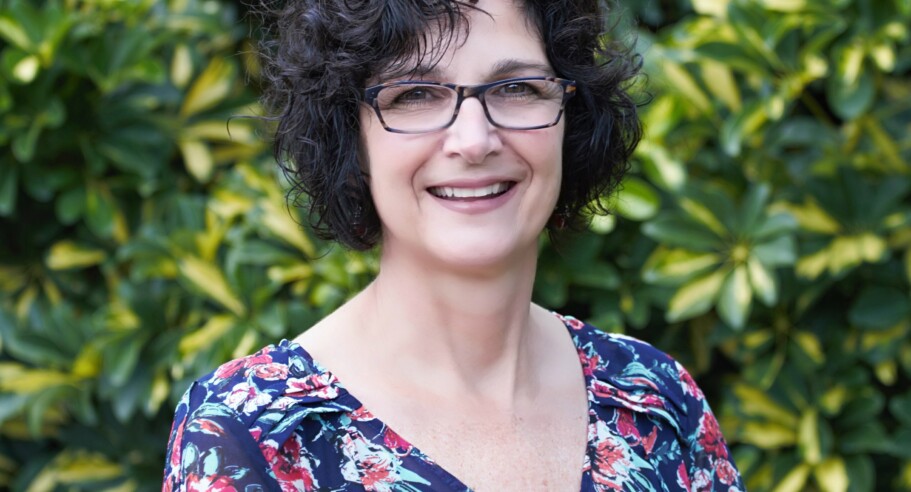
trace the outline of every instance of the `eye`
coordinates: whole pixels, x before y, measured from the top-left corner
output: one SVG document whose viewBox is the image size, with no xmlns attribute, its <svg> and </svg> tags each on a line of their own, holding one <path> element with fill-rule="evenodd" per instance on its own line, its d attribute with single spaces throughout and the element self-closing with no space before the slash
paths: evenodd
<svg viewBox="0 0 911 492">
<path fill-rule="evenodd" d="M 530 84 L 522 82 L 513 82 L 499 86 L 498 91 L 503 94 L 514 95 L 531 95 L 537 93 L 534 89 Z"/>
<path fill-rule="evenodd" d="M 430 109 L 446 104 L 453 99 L 455 93 L 447 88 L 439 86 L 415 84 L 397 84 L 383 89 L 377 96 L 377 101 L 381 110 L 412 110 L 422 108 Z"/>
<path fill-rule="evenodd" d="M 400 102 L 417 101 L 425 100 L 431 98 L 431 94 L 427 89 L 422 87 L 419 87 L 406 90 L 396 96 L 396 102 Z"/>
</svg>

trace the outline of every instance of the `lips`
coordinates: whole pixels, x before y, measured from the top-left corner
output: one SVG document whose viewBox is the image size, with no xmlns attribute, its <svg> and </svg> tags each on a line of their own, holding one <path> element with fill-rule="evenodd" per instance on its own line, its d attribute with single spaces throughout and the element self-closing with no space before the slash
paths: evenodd
<svg viewBox="0 0 911 492">
<path fill-rule="evenodd" d="M 470 187 L 442 186 L 432 187 L 428 189 L 429 193 L 440 198 L 450 200 L 473 200 L 489 198 L 499 196 L 507 192 L 515 183 L 510 181 L 503 181 L 484 186 Z"/>
</svg>

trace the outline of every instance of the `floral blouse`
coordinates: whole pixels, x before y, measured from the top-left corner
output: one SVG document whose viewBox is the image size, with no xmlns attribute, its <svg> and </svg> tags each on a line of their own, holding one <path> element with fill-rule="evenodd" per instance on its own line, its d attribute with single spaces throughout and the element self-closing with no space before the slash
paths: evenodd
<svg viewBox="0 0 911 492">
<path fill-rule="evenodd" d="M 331 373 L 321 366 L 299 345 L 284 340 L 249 356 L 229 362 L 193 384 L 179 403 L 169 443 L 163 490 L 270 491 L 467 491 L 471 489 L 370 413 Z M 589 412 L 588 443 L 582 474 L 581 491 L 743 491 L 743 484 L 704 396 L 684 367 L 648 344 L 626 336 L 605 333 L 572 317 L 561 317 L 576 345 L 587 386 Z"/>
</svg>

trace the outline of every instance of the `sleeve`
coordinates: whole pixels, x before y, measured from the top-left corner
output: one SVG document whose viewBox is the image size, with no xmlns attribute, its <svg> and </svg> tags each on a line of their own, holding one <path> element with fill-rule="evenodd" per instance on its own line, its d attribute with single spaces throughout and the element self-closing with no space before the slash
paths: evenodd
<svg viewBox="0 0 911 492">
<path fill-rule="evenodd" d="M 721 432 L 719 425 L 702 392 L 686 369 L 677 363 L 681 383 L 683 387 L 686 421 L 683 427 L 686 437 L 687 451 L 683 459 L 687 467 L 686 472 L 690 482 L 689 490 L 700 491 L 745 491 L 740 474 L 735 465 L 733 459 Z"/>
<path fill-rule="evenodd" d="M 248 491 L 281 491 L 278 483 L 271 473 L 267 462 L 257 442 L 246 426 L 224 405 L 203 402 L 206 387 L 199 383 L 194 383 L 178 405 L 168 445 L 167 459 L 162 492 L 194 490 L 221 491 L 243 490 Z"/>
</svg>

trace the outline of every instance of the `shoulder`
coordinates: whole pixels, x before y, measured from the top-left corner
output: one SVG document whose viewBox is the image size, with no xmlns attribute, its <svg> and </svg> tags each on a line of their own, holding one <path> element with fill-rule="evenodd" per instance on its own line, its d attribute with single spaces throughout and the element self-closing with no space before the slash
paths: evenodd
<svg viewBox="0 0 911 492">
<path fill-rule="evenodd" d="M 589 324 L 569 316 L 559 316 L 568 327 L 581 356 L 588 356 L 589 360 L 586 369 L 603 377 L 615 377 L 638 372 L 654 382 L 668 383 L 677 381 L 685 369 L 672 357 L 649 343 L 628 335 L 605 332 Z"/>
<path fill-rule="evenodd" d="M 682 365 L 669 355 L 648 343 L 627 335 L 604 332 L 593 326 L 571 317 L 562 317 L 574 339 L 586 377 L 590 378 L 589 388 L 593 398 L 602 405 L 626 407 L 637 412 L 650 414 L 667 421 L 679 431 L 688 426 L 696 408 L 701 408 L 704 396 L 690 375 Z"/>
<path fill-rule="evenodd" d="M 177 420 L 188 422 L 215 419 L 220 421 L 231 420 L 233 427 L 247 429 L 254 435 L 259 435 L 268 429 L 285 414 L 296 413 L 303 417 L 308 413 L 324 410 L 324 406 L 337 409 L 336 399 L 339 395 L 338 386 L 333 376 L 318 366 L 300 346 L 285 340 L 278 344 L 268 346 L 253 354 L 226 362 L 210 373 L 193 382 L 183 397 L 177 409 Z"/>
</svg>

